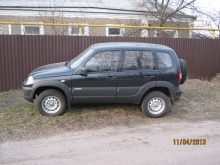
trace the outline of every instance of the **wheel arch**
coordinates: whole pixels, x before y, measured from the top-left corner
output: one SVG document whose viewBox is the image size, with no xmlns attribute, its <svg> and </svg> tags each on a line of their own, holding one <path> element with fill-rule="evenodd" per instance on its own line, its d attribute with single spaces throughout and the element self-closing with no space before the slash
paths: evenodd
<svg viewBox="0 0 220 165">
<path fill-rule="evenodd" d="M 33 88 L 35 89 L 33 96 L 33 99 L 35 99 L 37 95 L 41 95 L 39 94 L 46 90 L 51 89 L 57 90 L 58 91 L 62 93 L 68 102 L 70 99 L 71 97 L 72 99 L 71 91 L 66 85 L 60 82 L 54 81 L 42 81 L 44 82 L 39 82 L 35 84 L 34 84 Z"/>
<path fill-rule="evenodd" d="M 67 99 L 65 92 L 60 88 L 53 86 L 43 86 L 38 88 L 35 90 L 34 97 L 35 100 L 36 96 L 40 95 L 43 91 L 47 90 L 52 89 L 56 90 L 62 93 L 65 97 Z"/>
<path fill-rule="evenodd" d="M 163 93 L 170 98 L 171 102 L 173 102 L 172 95 L 172 93 L 169 88 L 165 87 L 155 87 L 151 88 L 145 92 L 141 99 L 140 104 L 141 104 L 146 96 L 150 93 L 154 91 L 159 91 Z"/>
</svg>

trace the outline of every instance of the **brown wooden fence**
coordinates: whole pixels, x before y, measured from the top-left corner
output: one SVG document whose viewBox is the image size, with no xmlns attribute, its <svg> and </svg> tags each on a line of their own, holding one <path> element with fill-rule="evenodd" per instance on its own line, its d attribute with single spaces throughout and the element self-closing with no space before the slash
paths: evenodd
<svg viewBox="0 0 220 165">
<path fill-rule="evenodd" d="M 198 78 L 209 79 L 220 72 L 220 40 L 202 39 L 189 39 L 157 38 L 115 37 L 106 37 L 90 36 L 86 37 L 70 36 L 33 36 L 11 35 L 0 35 L 0 91 L 6 91 L 12 89 L 17 89 L 21 88 L 22 83 L 24 80 L 33 69 L 41 65 L 57 62 L 66 61 L 71 59 L 78 55 L 79 53 L 92 44 L 96 43 L 111 42 L 132 42 L 155 43 L 166 45 L 174 49 L 180 58 L 186 59 L 188 66 L 188 78 Z"/>
</svg>

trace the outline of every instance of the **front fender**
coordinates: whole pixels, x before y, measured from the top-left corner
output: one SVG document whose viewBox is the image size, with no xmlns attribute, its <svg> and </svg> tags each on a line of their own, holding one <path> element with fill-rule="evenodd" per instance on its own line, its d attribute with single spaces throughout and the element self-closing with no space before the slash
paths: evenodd
<svg viewBox="0 0 220 165">
<path fill-rule="evenodd" d="M 39 81 L 35 83 L 32 87 L 33 90 L 32 95 L 33 93 L 32 98 L 35 96 L 33 95 L 37 93 L 35 92 L 40 88 L 48 88 L 48 89 L 52 87 L 53 88 L 57 88 L 61 90 L 65 93 L 66 98 L 70 101 L 72 101 L 71 87 L 68 87 L 66 84 L 59 81 L 49 80 L 45 80 L 43 81 Z"/>
</svg>

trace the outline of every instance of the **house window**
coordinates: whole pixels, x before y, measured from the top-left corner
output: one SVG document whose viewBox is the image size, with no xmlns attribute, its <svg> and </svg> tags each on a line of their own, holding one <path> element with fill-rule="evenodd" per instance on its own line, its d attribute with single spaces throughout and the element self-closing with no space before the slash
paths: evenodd
<svg viewBox="0 0 220 165">
<path fill-rule="evenodd" d="M 106 36 L 123 36 L 123 35 L 125 31 L 125 29 L 124 28 L 112 27 L 107 27 L 106 30 Z M 109 25 L 109 26 L 113 26 L 111 25 L 113 24 Z M 122 24 L 121 26 L 123 26 Z"/>
<path fill-rule="evenodd" d="M 25 25 L 21 25 L 21 34 L 24 35 L 43 35 L 44 33 L 44 27 L 43 26 L 39 26 Z"/>
<path fill-rule="evenodd" d="M 68 31 L 69 31 L 69 35 L 78 36 L 79 34 L 79 27 L 77 26 L 69 26 Z M 89 34 L 89 27 L 82 27 L 82 32 L 83 36 L 88 36 Z"/>
<path fill-rule="evenodd" d="M 120 28 L 110 28 L 109 27 L 108 32 L 109 35 L 118 36 L 122 33 L 120 33 Z"/>
<path fill-rule="evenodd" d="M 155 30 L 155 33 L 154 37 L 167 38 L 178 38 L 178 31 L 174 30 L 162 30 L 164 31 Z"/>
<path fill-rule="evenodd" d="M 11 33 L 11 25 L 0 25 L 0 35 L 10 35 Z"/>
</svg>

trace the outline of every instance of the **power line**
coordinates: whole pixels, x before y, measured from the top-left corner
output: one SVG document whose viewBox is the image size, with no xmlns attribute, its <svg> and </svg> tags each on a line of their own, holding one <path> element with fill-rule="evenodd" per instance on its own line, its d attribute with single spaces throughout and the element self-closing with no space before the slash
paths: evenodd
<svg viewBox="0 0 220 165">
<path fill-rule="evenodd" d="M 72 13 L 70 12 L 75 13 L 84 13 L 99 14 L 115 14 L 119 15 L 119 14 L 134 15 L 146 15 L 146 13 L 130 13 L 126 12 L 128 13 L 124 12 L 117 13 L 115 12 L 106 12 L 102 11 L 104 12 L 99 11 L 101 12 L 95 11 L 79 11 L 67 10 L 63 11 L 59 10 L 54 12 L 63 12 Z M 15 9 L 0 9 L 0 10 L 5 11 L 29 11 L 44 12 L 51 12 L 51 10 L 42 10 L 26 9 L 17 9 L 19 10 Z"/>
<path fill-rule="evenodd" d="M 30 11 L 45 12 L 49 12 L 53 11 L 48 9 L 54 9 L 56 13 L 57 12 L 66 12 L 70 13 L 71 12 L 75 13 L 80 12 L 86 13 L 103 14 L 118 14 L 135 15 L 140 15 L 153 14 L 151 13 L 157 14 L 157 12 L 152 12 L 140 10 L 135 10 L 119 9 L 111 8 L 93 7 L 82 7 L 64 6 L 57 6 L 53 7 L 49 6 L 50 7 L 40 6 L 35 6 L 30 7 L 24 6 L 0 6 L 0 10 L 17 11 Z M 107 11 L 90 11 L 68 10 L 59 10 L 61 9 L 94 9 L 103 10 L 107 10 Z M 182 14 L 176 14 L 174 15 L 179 16 L 185 18 L 194 18 L 194 16 Z M 108 12 L 109 9 L 111 11 L 119 11 L 119 13 L 113 12 Z M 42 10 L 43 9 L 45 10 Z"/>
<path fill-rule="evenodd" d="M 134 10 L 122 9 L 110 8 L 94 7 L 89 7 L 81 6 L 83 7 L 69 6 L 47 6 L 49 7 L 43 6 L 29 6 L 31 7 L 25 6 L 0 6 L 0 10 L 1 8 L 16 9 L 34 9 L 32 8 L 36 9 L 40 8 L 40 9 L 44 8 L 45 9 L 68 9 L 66 8 L 71 9 L 95 9 L 106 10 L 121 11 L 136 12 L 147 12 L 143 10 Z"/>
</svg>

